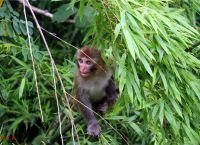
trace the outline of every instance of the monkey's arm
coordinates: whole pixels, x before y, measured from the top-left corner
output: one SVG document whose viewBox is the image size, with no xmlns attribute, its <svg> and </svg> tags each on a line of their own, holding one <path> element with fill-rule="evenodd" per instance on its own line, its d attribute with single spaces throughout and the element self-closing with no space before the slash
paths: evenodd
<svg viewBox="0 0 200 145">
<path fill-rule="evenodd" d="M 79 103 L 79 107 L 80 111 L 84 118 L 87 124 L 87 130 L 88 134 L 94 136 L 98 136 L 100 133 L 100 128 L 99 124 L 98 124 L 94 114 L 92 110 L 92 105 L 89 99 L 88 92 L 84 90 L 80 89 L 77 91 L 77 95 L 78 99 L 81 103 Z"/>
<path fill-rule="evenodd" d="M 119 94 L 119 90 L 114 81 L 113 77 L 111 77 L 106 88 L 105 89 L 107 98 L 108 106 L 110 106 L 111 104 L 111 106 L 115 103 L 117 99 Z"/>
</svg>

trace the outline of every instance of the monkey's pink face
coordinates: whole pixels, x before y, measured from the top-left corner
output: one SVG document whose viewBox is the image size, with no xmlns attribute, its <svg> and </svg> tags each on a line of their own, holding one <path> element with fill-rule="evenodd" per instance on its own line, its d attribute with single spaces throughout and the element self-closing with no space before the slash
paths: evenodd
<svg viewBox="0 0 200 145">
<path fill-rule="evenodd" d="M 94 63 L 88 58 L 84 57 L 80 58 L 79 57 L 78 62 L 79 72 L 82 77 L 88 77 L 91 73 L 94 67 Z"/>
</svg>

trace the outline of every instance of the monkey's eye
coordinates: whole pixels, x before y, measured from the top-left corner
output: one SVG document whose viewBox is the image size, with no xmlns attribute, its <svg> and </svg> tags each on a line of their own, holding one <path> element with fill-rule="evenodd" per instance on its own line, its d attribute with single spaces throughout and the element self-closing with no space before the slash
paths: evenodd
<svg viewBox="0 0 200 145">
<path fill-rule="evenodd" d="M 88 61 L 87 59 L 86 64 L 90 65 L 92 63 L 89 59 Z"/>
<path fill-rule="evenodd" d="M 78 59 L 79 64 L 80 63 L 83 63 L 83 60 L 82 59 Z"/>
</svg>

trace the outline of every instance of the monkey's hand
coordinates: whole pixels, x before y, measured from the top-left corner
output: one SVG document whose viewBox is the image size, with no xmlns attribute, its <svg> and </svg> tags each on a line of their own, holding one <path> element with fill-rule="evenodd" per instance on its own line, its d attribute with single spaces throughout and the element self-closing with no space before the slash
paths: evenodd
<svg viewBox="0 0 200 145">
<path fill-rule="evenodd" d="M 98 123 L 96 122 L 89 124 L 87 128 L 87 131 L 90 136 L 97 137 L 99 136 L 101 129 Z"/>
<path fill-rule="evenodd" d="M 108 103 L 106 102 L 103 103 L 98 105 L 97 107 L 98 111 L 100 111 L 104 113 L 107 111 L 108 107 Z"/>
</svg>

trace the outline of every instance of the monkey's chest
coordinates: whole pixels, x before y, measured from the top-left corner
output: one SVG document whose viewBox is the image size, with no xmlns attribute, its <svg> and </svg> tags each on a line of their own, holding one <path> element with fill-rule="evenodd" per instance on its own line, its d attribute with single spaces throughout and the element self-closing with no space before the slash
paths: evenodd
<svg viewBox="0 0 200 145">
<path fill-rule="evenodd" d="M 97 80 L 99 81 L 90 82 L 92 83 L 87 83 L 86 89 L 88 90 L 89 94 L 89 96 L 88 96 L 91 101 L 93 102 L 97 102 L 102 100 L 106 95 L 105 90 L 106 82 L 104 82 Z"/>
<path fill-rule="evenodd" d="M 91 101 L 93 102 L 97 102 L 100 101 L 106 96 L 105 91 L 103 88 L 101 89 L 93 90 L 92 88 L 90 91 L 90 96 L 89 96 Z"/>
</svg>

